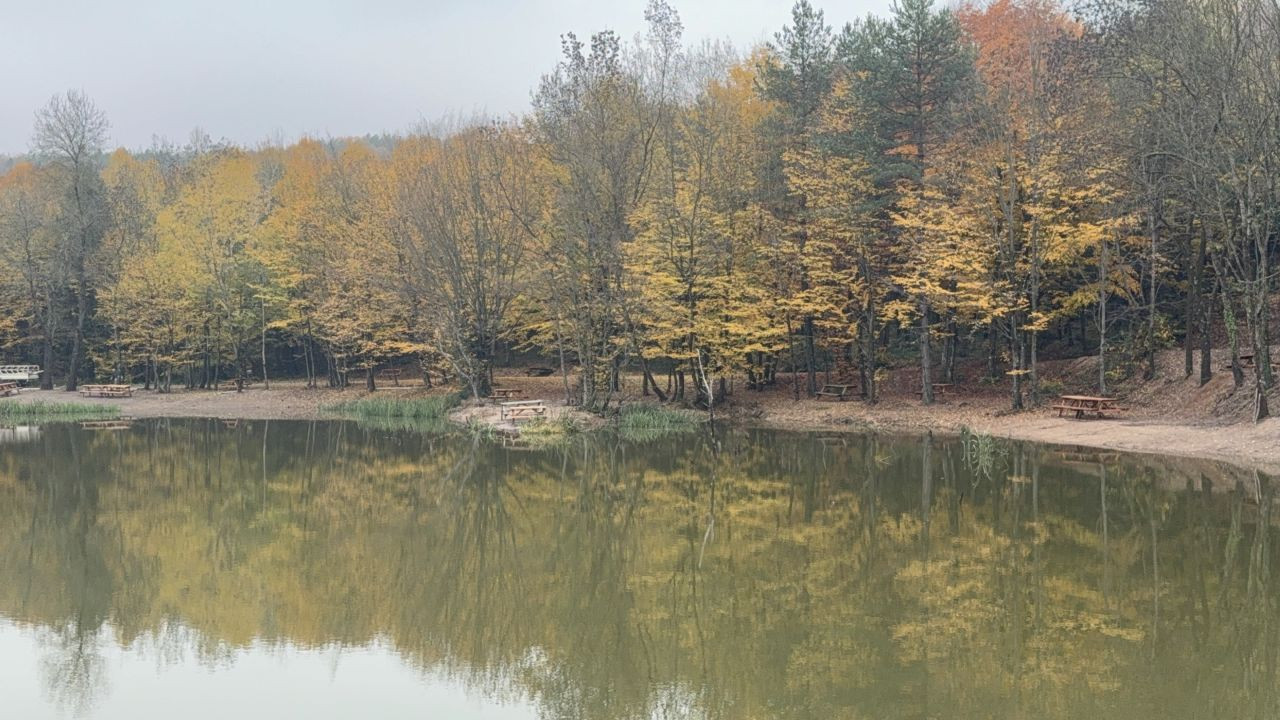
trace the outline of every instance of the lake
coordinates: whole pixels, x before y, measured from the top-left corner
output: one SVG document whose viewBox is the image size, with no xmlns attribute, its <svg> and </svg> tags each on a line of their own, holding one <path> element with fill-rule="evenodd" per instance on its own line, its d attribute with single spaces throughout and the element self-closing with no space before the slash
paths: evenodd
<svg viewBox="0 0 1280 720">
<path fill-rule="evenodd" d="M 663 438 L 576 437 L 557 447 L 518 446 L 461 432 L 434 434 L 337 422 L 151 420 L 114 430 L 65 425 L 0 429 L 0 718 L 72 717 L 139 720 L 158 718 L 755 718 L 1274 718 L 1280 711 L 1280 605 L 1270 563 L 1273 487 L 1264 476 L 1215 463 L 991 441 L 731 430 Z"/>
</svg>

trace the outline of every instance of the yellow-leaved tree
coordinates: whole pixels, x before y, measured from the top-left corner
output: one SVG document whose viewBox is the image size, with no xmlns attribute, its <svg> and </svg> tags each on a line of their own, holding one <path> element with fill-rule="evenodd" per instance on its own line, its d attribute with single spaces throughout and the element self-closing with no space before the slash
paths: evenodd
<svg viewBox="0 0 1280 720">
<path fill-rule="evenodd" d="M 637 238 L 626 247 L 626 293 L 633 310 L 636 345 L 645 362 L 666 361 L 673 371 L 670 391 L 674 399 L 686 399 L 686 376 L 694 379 L 697 401 L 712 410 L 725 391 L 724 378 L 731 372 L 746 372 L 757 378 L 767 359 L 784 345 L 776 320 L 778 299 L 761 279 L 769 259 L 766 240 L 771 234 L 772 220 L 754 199 L 758 159 L 755 135 L 769 105 L 754 94 L 754 62 L 733 64 L 725 75 L 691 88 L 693 99 L 662 126 L 653 190 L 632 216 Z M 668 397 L 646 371 L 645 381 L 661 399 Z M 712 62 L 710 58 L 698 58 L 693 64 Z"/>
</svg>

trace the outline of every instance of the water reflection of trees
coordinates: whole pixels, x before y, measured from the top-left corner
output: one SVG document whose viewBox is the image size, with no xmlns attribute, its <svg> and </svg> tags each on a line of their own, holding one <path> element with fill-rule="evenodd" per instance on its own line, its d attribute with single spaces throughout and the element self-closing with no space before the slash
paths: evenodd
<svg viewBox="0 0 1280 720">
<path fill-rule="evenodd" d="M 146 644 L 171 661 L 216 661 L 254 641 L 314 646 L 390 641 L 407 661 L 492 695 L 532 697 L 549 717 L 945 717 L 1126 715 L 1136 717 L 1273 717 L 1277 711 L 1277 598 L 1270 567 L 1273 486 L 1267 478 L 1212 465 L 1015 445 L 980 464 L 956 441 L 725 433 L 640 445 L 584 438 L 559 449 L 510 450 L 468 437 L 431 436 L 338 423 L 144 423 L 127 432 L 97 433 L 50 427 L 36 441 L 0 449 L 0 614 L 41 626 L 49 691 L 72 706 L 90 704 L 107 683 L 101 643 Z"/>
</svg>

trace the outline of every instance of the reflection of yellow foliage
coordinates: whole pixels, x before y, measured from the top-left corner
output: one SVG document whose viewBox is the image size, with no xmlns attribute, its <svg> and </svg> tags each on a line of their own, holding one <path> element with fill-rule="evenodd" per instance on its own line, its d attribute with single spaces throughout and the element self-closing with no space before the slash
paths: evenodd
<svg viewBox="0 0 1280 720">
<path fill-rule="evenodd" d="M 1236 676 L 1191 647 L 1205 640 L 1174 610 L 1164 612 L 1155 661 L 1152 655 L 1149 519 L 1118 516 L 1153 509 L 1160 533 L 1176 495 L 1141 487 L 1135 503 L 1111 519 L 1105 544 L 1095 523 L 1097 490 L 1077 488 L 1082 476 L 1031 469 L 1029 486 L 998 472 L 976 487 L 967 470 L 934 486 L 926 517 L 921 507 L 918 448 L 884 441 L 824 445 L 796 438 L 758 443 L 731 435 L 717 458 L 694 437 L 623 450 L 583 437 L 564 449 L 512 452 L 467 438 L 429 438 L 336 425 L 241 424 L 234 436 L 219 424 L 175 423 L 160 436 L 141 432 L 80 437 L 79 462 L 99 473 L 79 492 L 70 453 L 0 453 L 0 613 L 24 622 L 62 628 L 71 617 L 111 625 L 123 642 L 150 642 L 177 627 L 190 628 L 189 645 L 208 660 L 256 641 L 314 647 L 386 640 L 410 663 L 495 693 L 521 692 L 574 703 L 578 717 L 652 717 L 655 687 L 686 688 L 710 717 L 875 717 L 885 701 L 913 702 L 921 672 L 954 717 L 1024 716 L 1074 718 L 1086 691 L 1108 702 L 1194 703 L 1180 683 L 1151 681 L 1152 668 L 1215 668 L 1199 690 L 1222 708 L 1240 702 Z M 1195 593 L 1193 575 L 1165 546 L 1200 538 L 1192 534 L 1162 538 L 1162 601 Z M 1238 638 L 1210 625 L 1208 643 L 1228 657 Z M 612 687 L 608 698 L 573 693 L 590 687 Z M 938 442 L 933 457 L 948 460 L 958 449 Z M 1114 473 L 1115 494 L 1139 492 Z M 1220 547 L 1221 523 L 1209 515 L 1214 547 Z M 65 429 L 46 433 L 41 442 L 66 442 Z M 991 485 L 987 495 L 960 496 L 958 490 Z M 1248 582 L 1241 576 L 1227 589 L 1233 599 Z M 1205 581 L 1213 597 L 1220 581 L 1215 571 Z"/>
</svg>

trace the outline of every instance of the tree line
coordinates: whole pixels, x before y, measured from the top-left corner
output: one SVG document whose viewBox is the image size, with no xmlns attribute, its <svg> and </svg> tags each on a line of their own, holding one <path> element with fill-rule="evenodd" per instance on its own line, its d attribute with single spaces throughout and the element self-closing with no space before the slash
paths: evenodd
<svg viewBox="0 0 1280 720">
<path fill-rule="evenodd" d="M 1267 417 L 1280 172 L 1280 7 L 1275 0 L 1102 0 L 1068 9 L 1051 0 L 993 0 L 944 10 L 925 0 L 899 0 L 887 17 L 868 16 L 835 29 L 805 0 L 771 42 L 743 54 L 720 42 L 686 43 L 678 12 L 661 0 L 646 9 L 647 32 L 628 42 L 613 32 L 562 36 L 562 59 L 534 89 L 531 110 L 523 117 L 452 125 L 380 141 L 344 139 L 245 149 L 195 133 L 187 145 L 106 152 L 108 121 L 85 94 L 66 92 L 37 112 L 31 156 L 0 175 L 0 295 L 6 358 L 35 360 L 72 389 L 86 376 L 140 380 L 161 390 L 286 371 L 341 386 L 354 371 L 372 388 L 377 367 L 410 360 L 458 379 L 477 396 L 487 392 L 496 358 L 511 347 L 555 360 L 567 399 L 599 412 L 616 400 L 629 371 L 658 399 L 715 406 L 734 376 L 759 389 L 790 373 L 795 397 L 816 392 L 827 373 L 857 381 L 873 403 L 887 367 L 917 364 L 923 403 L 933 402 L 933 383 L 954 380 L 959 359 L 984 361 L 988 378 L 1006 380 L 1013 408 L 1040 402 L 1042 358 L 1096 353 L 1100 393 L 1129 375 L 1156 376 L 1156 352 L 1182 343 L 1186 375 L 1210 380 L 1215 333 L 1225 336 L 1235 386 L 1252 388 L 1255 418 Z"/>
</svg>

